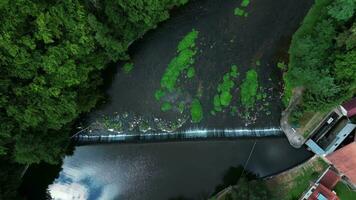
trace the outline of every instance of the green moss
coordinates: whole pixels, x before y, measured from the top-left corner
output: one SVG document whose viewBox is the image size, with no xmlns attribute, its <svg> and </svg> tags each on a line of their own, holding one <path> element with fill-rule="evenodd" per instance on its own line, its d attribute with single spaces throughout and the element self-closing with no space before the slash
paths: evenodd
<svg viewBox="0 0 356 200">
<path fill-rule="evenodd" d="M 246 77 L 241 86 L 241 91 L 240 96 L 242 105 L 247 109 L 253 107 L 255 103 L 256 99 L 257 92 L 258 86 L 258 80 L 257 73 L 256 71 L 252 69 L 247 72 Z"/>
<path fill-rule="evenodd" d="M 234 15 L 239 16 L 244 16 L 245 12 L 245 11 L 238 7 L 234 9 Z"/>
<path fill-rule="evenodd" d="M 165 97 L 165 92 L 161 90 L 156 90 L 155 95 L 154 95 L 156 100 L 159 101 L 164 95 Z"/>
<path fill-rule="evenodd" d="M 122 69 L 125 74 L 127 74 L 131 72 L 134 66 L 134 64 L 130 62 L 131 63 L 125 63 Z"/>
<path fill-rule="evenodd" d="M 198 99 L 194 99 L 191 106 L 191 112 L 192 122 L 195 123 L 199 123 L 203 118 L 203 112 L 202 107 L 199 100 Z"/>
<path fill-rule="evenodd" d="M 164 102 L 161 107 L 161 111 L 166 112 L 164 111 L 168 111 L 172 109 L 172 105 L 168 102 Z"/>
<path fill-rule="evenodd" d="M 189 67 L 187 73 L 187 77 L 189 78 L 193 78 L 195 75 L 195 69 L 193 67 Z"/>
</svg>

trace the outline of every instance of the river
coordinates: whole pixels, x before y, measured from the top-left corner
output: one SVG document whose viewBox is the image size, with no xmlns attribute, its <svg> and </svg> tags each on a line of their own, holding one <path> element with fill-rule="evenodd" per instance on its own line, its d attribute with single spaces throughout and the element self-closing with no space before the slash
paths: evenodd
<svg viewBox="0 0 356 200">
<path fill-rule="evenodd" d="M 240 0 L 193 0 L 184 7 L 173 10 L 171 18 L 159 25 L 131 46 L 130 53 L 135 68 L 128 74 L 122 73 L 119 68 L 123 63 L 110 67 L 105 74 L 106 90 L 107 99 L 83 119 L 84 126 L 106 117 L 110 118 L 125 115 L 130 119 L 140 119 L 151 118 L 177 120 L 177 111 L 161 112 L 160 105 L 154 98 L 154 92 L 159 86 L 159 81 L 167 65 L 176 53 L 177 44 L 183 36 L 193 29 L 199 30 L 198 49 L 195 65 L 197 75 L 190 85 L 199 85 L 202 89 L 201 101 L 204 111 L 204 120 L 198 124 L 193 124 L 188 121 L 180 126 L 178 131 L 206 129 L 256 129 L 278 127 L 281 109 L 282 74 L 276 66 L 277 62 L 286 57 L 290 39 L 313 2 L 309 0 L 252 0 L 246 11 L 249 13 L 248 17 L 239 17 L 234 15 L 234 9 L 240 4 Z M 157 200 L 181 197 L 197 199 L 206 198 L 222 180 L 225 171 L 231 166 L 244 165 L 255 141 L 256 147 L 246 168 L 262 177 L 282 171 L 298 164 L 310 157 L 311 153 L 304 149 L 293 149 L 283 135 L 270 137 L 209 140 L 159 142 L 119 144 L 100 144 L 75 147 L 72 154 L 65 157 L 61 166 L 40 165 L 31 167 L 25 175 L 22 193 L 29 199 L 43 199 L 47 191 L 52 198 L 72 199 L 107 200 L 114 199 L 135 200 L 148 199 Z M 244 74 L 253 67 L 259 73 L 259 83 L 267 93 L 266 102 L 266 110 L 254 111 L 255 119 L 253 123 L 248 123 L 240 117 L 231 115 L 226 111 L 213 116 L 209 114 L 212 107 L 212 100 L 221 77 L 234 64 L 238 65 L 240 74 Z M 197 89 L 188 87 L 187 92 L 188 99 L 193 97 Z M 256 66 L 256 61 L 261 62 L 260 66 Z"/>
</svg>

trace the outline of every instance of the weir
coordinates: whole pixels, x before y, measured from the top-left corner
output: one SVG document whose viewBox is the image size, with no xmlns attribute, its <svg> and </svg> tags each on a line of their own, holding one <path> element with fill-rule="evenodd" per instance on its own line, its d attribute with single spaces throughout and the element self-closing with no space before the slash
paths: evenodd
<svg viewBox="0 0 356 200">
<path fill-rule="evenodd" d="M 255 137 L 264 137 L 279 136 L 284 135 L 280 128 L 272 127 L 271 128 L 251 129 L 191 129 L 183 131 L 171 132 L 153 132 L 139 133 L 135 132 L 121 133 L 110 130 L 91 131 L 81 132 L 73 136 L 75 142 L 80 145 L 95 143 L 117 143 L 140 142 L 157 142 L 161 141 L 184 140 L 194 140 L 217 139 L 228 139 L 248 137 L 248 138 Z"/>
</svg>

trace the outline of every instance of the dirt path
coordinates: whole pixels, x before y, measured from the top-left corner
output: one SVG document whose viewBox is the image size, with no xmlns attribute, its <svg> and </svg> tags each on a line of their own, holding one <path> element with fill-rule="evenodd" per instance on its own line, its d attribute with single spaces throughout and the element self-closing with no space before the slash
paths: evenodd
<svg viewBox="0 0 356 200">
<path fill-rule="evenodd" d="M 280 123 L 282 131 L 284 132 L 288 139 L 290 144 L 295 148 L 299 148 L 304 144 L 305 140 L 303 136 L 297 131 L 293 128 L 292 127 L 288 121 L 290 115 L 293 110 L 296 106 L 301 100 L 304 89 L 303 87 L 297 87 L 293 89 L 293 94 L 291 98 L 290 102 L 288 106 L 282 113 Z"/>
</svg>

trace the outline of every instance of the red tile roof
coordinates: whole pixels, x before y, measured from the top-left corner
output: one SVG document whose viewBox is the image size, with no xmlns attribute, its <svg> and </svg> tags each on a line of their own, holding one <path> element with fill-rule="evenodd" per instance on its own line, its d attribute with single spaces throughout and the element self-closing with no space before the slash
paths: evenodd
<svg viewBox="0 0 356 200">
<path fill-rule="evenodd" d="M 356 184 L 356 142 L 352 142 L 344 147 L 330 154 L 326 157 L 340 172 L 347 176 L 350 181 L 354 184 Z"/>
<path fill-rule="evenodd" d="M 340 177 L 336 172 L 330 169 L 328 169 L 328 170 L 324 175 L 319 182 L 320 183 L 326 187 L 331 190 L 335 189 L 334 188 L 341 178 Z"/>
<path fill-rule="evenodd" d="M 318 196 L 321 194 L 326 198 L 329 200 L 340 200 L 335 193 L 334 193 L 329 189 L 328 188 L 321 184 L 319 184 L 315 189 L 313 193 L 309 196 L 308 200 L 318 200 Z"/>
<path fill-rule="evenodd" d="M 343 104 L 342 103 L 342 107 L 344 107 L 347 112 L 347 116 L 350 117 L 354 116 L 355 114 L 356 116 L 356 97 L 347 102 Z"/>
</svg>

